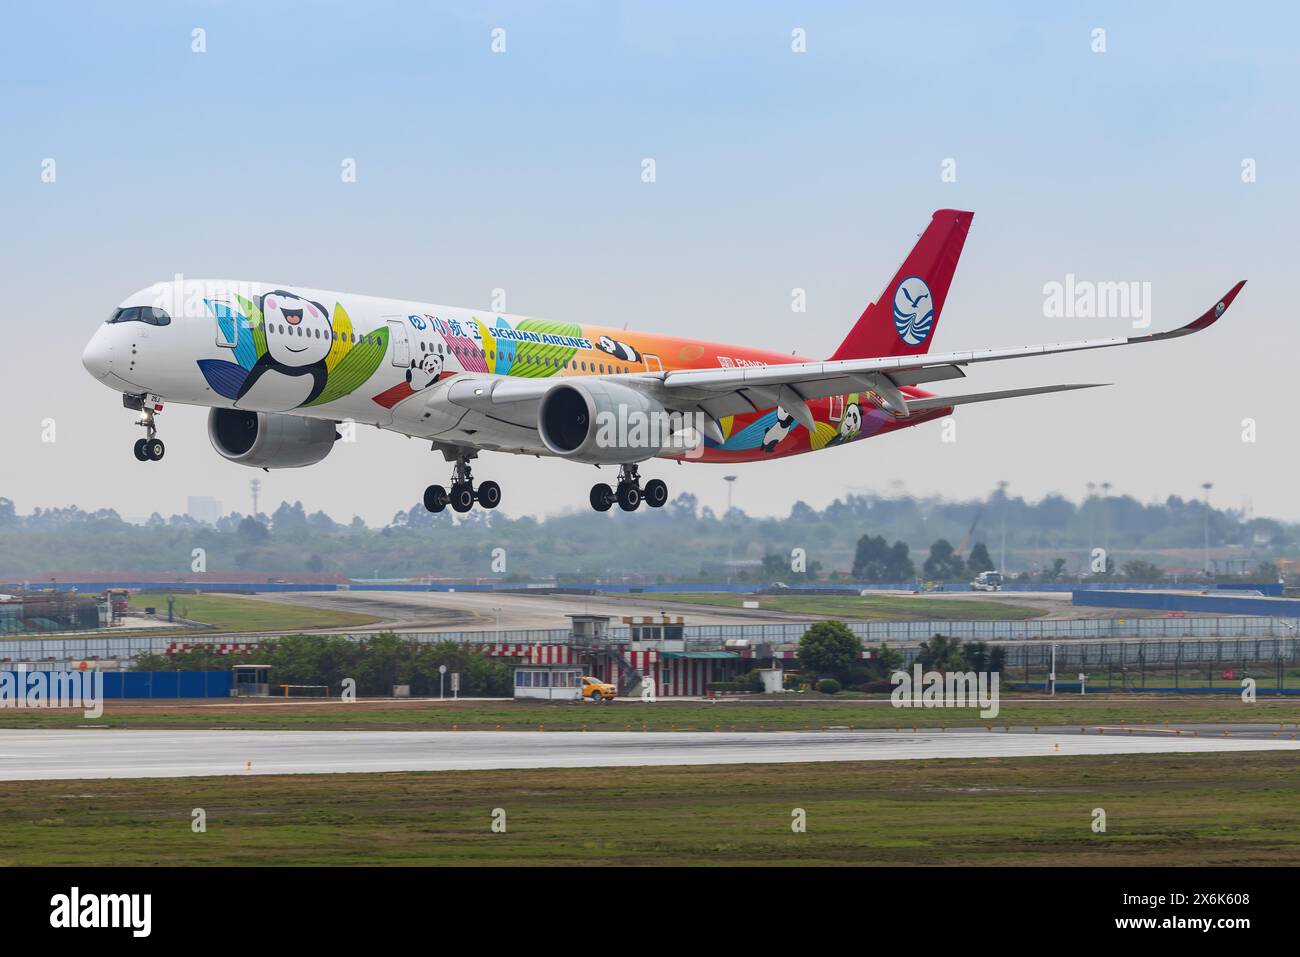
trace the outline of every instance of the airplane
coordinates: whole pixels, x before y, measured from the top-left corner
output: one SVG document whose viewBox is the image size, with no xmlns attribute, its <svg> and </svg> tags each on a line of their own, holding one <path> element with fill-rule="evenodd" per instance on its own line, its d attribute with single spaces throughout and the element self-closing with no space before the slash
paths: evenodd
<svg viewBox="0 0 1300 957">
<path fill-rule="evenodd" d="M 121 394 L 147 435 L 135 443 L 134 456 L 143 463 L 164 458 L 156 420 L 167 402 L 208 407 L 208 439 L 229 462 L 266 469 L 310 466 L 329 454 L 342 423 L 365 424 L 428 441 L 452 466 L 450 486 L 428 485 L 423 504 L 432 512 L 498 507 L 502 491 L 495 481 L 475 483 L 470 464 L 483 451 L 556 457 L 588 465 L 618 467 L 617 484 L 596 483 L 587 498 L 593 509 L 660 507 L 668 500 L 668 485 L 659 477 L 642 484 L 638 466 L 652 459 L 722 463 L 762 461 L 844 445 L 945 417 L 959 405 L 1088 388 L 1105 383 L 1060 384 L 943 396 L 918 387 L 966 377 L 966 368 L 977 363 L 1159 341 L 1202 331 L 1220 318 L 1245 285 L 1239 281 L 1203 315 L 1174 330 L 1137 336 L 946 353 L 929 352 L 974 213 L 939 209 L 879 297 L 869 304 L 829 359 L 809 359 L 756 348 L 409 301 L 348 294 L 275 283 L 182 279 L 156 284 L 124 299 L 86 345 L 82 363 L 94 378 Z"/>
</svg>

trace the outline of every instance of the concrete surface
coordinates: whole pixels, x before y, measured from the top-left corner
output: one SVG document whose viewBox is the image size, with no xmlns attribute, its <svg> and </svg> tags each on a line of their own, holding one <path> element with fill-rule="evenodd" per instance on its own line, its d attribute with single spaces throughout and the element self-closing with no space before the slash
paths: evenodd
<svg viewBox="0 0 1300 957">
<path fill-rule="evenodd" d="M 758 733 L 517 732 L 153 731 L 76 729 L 70 730 L 0 731 L 0 780 L 175 777 L 224 775 L 541 768 L 772 763 L 1226 751 L 1300 750 L 1300 742 L 1286 737 L 1195 737 L 1166 734 L 1079 734 L 1078 729 L 1044 730 L 1038 733 L 969 731 L 933 732 L 780 732 Z"/>
</svg>

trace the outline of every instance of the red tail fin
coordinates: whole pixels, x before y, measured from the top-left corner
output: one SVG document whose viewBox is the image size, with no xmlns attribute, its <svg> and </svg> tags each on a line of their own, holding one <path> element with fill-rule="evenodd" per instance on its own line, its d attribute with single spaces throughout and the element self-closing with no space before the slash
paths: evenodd
<svg viewBox="0 0 1300 957">
<path fill-rule="evenodd" d="M 974 213 L 945 209 L 934 212 L 931 222 L 878 299 L 869 304 L 849 334 L 832 356 L 832 360 L 924 354 L 928 352 Z"/>
</svg>

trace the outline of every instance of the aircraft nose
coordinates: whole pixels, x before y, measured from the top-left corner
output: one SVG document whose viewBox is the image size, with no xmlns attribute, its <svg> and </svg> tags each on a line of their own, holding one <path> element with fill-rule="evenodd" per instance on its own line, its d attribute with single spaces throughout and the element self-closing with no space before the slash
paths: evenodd
<svg viewBox="0 0 1300 957">
<path fill-rule="evenodd" d="M 82 357 L 83 365 L 91 375 L 98 379 L 104 378 L 111 372 L 112 364 L 112 351 L 110 339 L 101 328 L 92 338 L 84 349 Z"/>
</svg>

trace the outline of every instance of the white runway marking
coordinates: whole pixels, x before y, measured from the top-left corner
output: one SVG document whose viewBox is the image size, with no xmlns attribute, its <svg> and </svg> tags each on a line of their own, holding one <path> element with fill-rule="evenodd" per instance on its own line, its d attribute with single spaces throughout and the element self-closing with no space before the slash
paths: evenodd
<svg viewBox="0 0 1300 957">
<path fill-rule="evenodd" d="M 1170 736 L 947 732 L 815 732 L 713 733 L 284 731 L 4 730 L 0 732 L 0 780 L 175 777 L 250 774 L 277 774 L 812 762 L 1147 753 L 1298 750 L 1300 741 L 1279 739 Z"/>
</svg>

